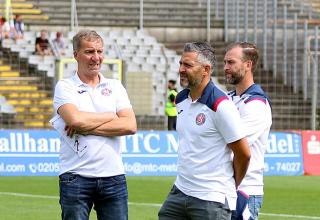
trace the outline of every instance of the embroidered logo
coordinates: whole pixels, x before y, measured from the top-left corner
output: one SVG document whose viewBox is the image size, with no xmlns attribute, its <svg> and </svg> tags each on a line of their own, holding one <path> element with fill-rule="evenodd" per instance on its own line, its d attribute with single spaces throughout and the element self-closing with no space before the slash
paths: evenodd
<svg viewBox="0 0 320 220">
<path fill-rule="evenodd" d="M 204 113 L 199 113 L 196 117 L 196 124 L 199 125 L 203 125 L 205 123 L 206 119 L 206 117 Z"/>
<path fill-rule="evenodd" d="M 105 88 L 101 90 L 101 94 L 104 96 L 108 96 L 112 94 L 112 90 L 108 88 Z"/>
</svg>

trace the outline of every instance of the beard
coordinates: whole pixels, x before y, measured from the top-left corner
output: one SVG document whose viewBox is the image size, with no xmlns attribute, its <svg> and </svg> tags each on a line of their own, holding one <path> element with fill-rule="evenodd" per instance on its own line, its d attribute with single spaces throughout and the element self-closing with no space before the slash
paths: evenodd
<svg viewBox="0 0 320 220">
<path fill-rule="evenodd" d="M 185 89 L 189 87 L 189 80 L 185 77 L 181 78 L 180 76 L 180 86 Z"/>
<path fill-rule="evenodd" d="M 242 71 L 238 71 L 240 72 L 236 72 L 226 73 L 225 78 L 226 85 L 227 84 L 236 85 L 240 83 L 243 80 L 244 76 L 244 72 Z"/>
<path fill-rule="evenodd" d="M 191 88 L 189 87 L 196 88 L 201 84 L 201 83 L 203 79 L 204 78 L 199 78 L 189 79 L 189 78 L 185 76 L 186 77 L 182 77 L 182 79 L 180 76 L 180 83 L 181 87 L 185 89 L 186 88 Z"/>
</svg>

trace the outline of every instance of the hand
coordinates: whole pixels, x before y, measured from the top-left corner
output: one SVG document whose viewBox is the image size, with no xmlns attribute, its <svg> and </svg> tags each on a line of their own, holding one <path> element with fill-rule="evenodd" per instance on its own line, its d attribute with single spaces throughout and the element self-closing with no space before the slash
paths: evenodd
<svg viewBox="0 0 320 220">
<path fill-rule="evenodd" d="M 68 135 L 71 139 L 76 132 L 76 130 L 71 127 L 67 125 L 65 126 L 65 130 L 67 133 L 67 137 Z"/>
</svg>

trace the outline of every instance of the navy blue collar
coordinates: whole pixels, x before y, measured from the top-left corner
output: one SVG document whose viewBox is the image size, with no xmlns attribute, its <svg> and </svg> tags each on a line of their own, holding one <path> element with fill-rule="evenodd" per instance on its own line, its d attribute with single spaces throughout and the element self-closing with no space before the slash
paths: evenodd
<svg viewBox="0 0 320 220">
<path fill-rule="evenodd" d="M 253 84 L 243 92 L 240 96 L 241 97 L 246 94 L 253 96 L 258 96 L 263 97 L 268 100 L 268 101 L 271 106 L 271 102 L 269 98 L 263 90 L 260 85 L 253 83 L 255 84 Z M 236 91 L 234 90 L 228 93 L 231 97 L 236 96 Z"/>
</svg>

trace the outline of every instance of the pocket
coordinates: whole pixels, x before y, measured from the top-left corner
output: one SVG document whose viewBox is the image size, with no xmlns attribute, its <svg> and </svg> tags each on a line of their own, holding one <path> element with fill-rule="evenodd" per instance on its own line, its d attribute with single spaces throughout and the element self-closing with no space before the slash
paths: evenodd
<svg viewBox="0 0 320 220">
<path fill-rule="evenodd" d="M 170 191 L 170 194 L 177 194 L 181 192 L 175 185 L 173 185 Z"/>
<path fill-rule="evenodd" d="M 59 177 L 60 184 L 61 183 L 72 183 L 76 181 L 78 177 L 78 175 L 77 174 L 67 173 L 63 173 L 65 174 L 61 174 Z"/>
<path fill-rule="evenodd" d="M 125 175 L 118 175 L 116 176 L 110 177 L 110 181 L 111 181 L 116 184 L 122 184 L 126 182 L 126 180 Z"/>
</svg>

